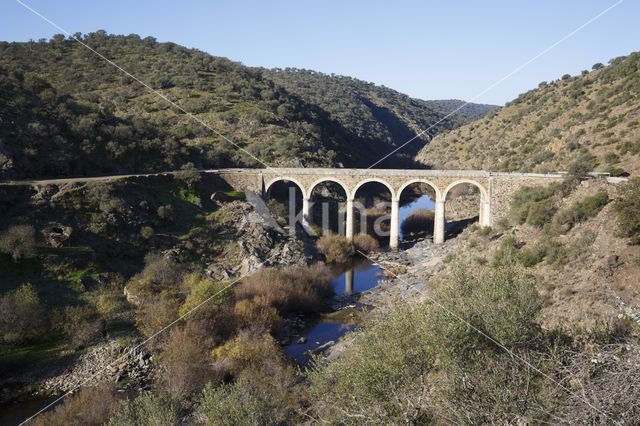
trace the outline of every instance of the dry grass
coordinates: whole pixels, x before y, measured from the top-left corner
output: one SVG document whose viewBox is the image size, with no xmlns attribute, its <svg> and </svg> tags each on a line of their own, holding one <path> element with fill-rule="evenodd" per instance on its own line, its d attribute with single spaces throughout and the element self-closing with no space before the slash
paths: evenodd
<svg viewBox="0 0 640 426">
<path fill-rule="evenodd" d="M 322 304 L 323 300 L 333 294 L 333 289 L 327 271 L 322 267 L 286 267 L 281 269 L 275 268 L 264 268 L 244 280 L 236 289 L 236 300 L 253 299 L 260 297 L 265 298 L 262 302 L 274 307 L 281 311 L 293 311 L 300 312 L 317 310 Z"/>
</svg>

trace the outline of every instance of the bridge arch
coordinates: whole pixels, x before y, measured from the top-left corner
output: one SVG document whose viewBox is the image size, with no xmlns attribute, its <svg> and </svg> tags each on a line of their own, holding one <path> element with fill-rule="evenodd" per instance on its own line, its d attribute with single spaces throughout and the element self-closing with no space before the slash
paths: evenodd
<svg viewBox="0 0 640 426">
<path fill-rule="evenodd" d="M 444 191 L 442 195 L 442 200 L 446 202 L 446 197 L 449 191 L 454 187 L 460 184 L 467 183 L 476 186 L 479 190 L 481 194 L 481 201 L 485 201 L 489 199 L 488 192 L 486 188 L 478 182 L 470 179 L 462 179 L 455 181 L 448 185 Z"/>
<path fill-rule="evenodd" d="M 308 191 L 306 196 L 310 198 L 311 197 L 316 186 L 317 186 L 325 182 L 333 182 L 339 185 L 344 190 L 345 194 L 345 195 L 348 199 L 350 192 L 348 188 L 343 182 L 338 179 L 330 177 L 324 177 L 317 180 L 309 186 Z"/>
<path fill-rule="evenodd" d="M 265 186 L 265 191 L 264 189 L 265 197 L 266 197 L 270 188 L 276 183 L 280 181 L 284 181 L 284 182 L 288 181 L 292 182 L 297 185 L 301 192 L 304 200 L 308 197 L 305 190 L 305 186 L 300 183 L 301 182 L 296 179 L 291 177 L 285 176 L 281 176 L 283 177 L 277 177 L 268 182 Z"/>
<path fill-rule="evenodd" d="M 409 186 L 415 183 L 423 183 L 428 185 L 435 190 L 436 200 L 432 200 L 435 201 L 443 199 L 442 195 L 438 187 L 433 183 L 427 180 L 423 179 L 412 179 L 403 184 L 398 190 L 396 196 L 398 201 L 399 201 L 403 191 Z"/>
<path fill-rule="evenodd" d="M 350 198 L 351 200 L 355 199 L 355 196 L 358 189 L 365 184 L 369 183 L 374 182 L 380 183 L 387 187 L 390 192 L 392 200 L 396 200 L 396 193 L 392 185 L 382 179 L 376 178 L 366 178 L 356 184 L 352 190 L 350 194 Z"/>
</svg>

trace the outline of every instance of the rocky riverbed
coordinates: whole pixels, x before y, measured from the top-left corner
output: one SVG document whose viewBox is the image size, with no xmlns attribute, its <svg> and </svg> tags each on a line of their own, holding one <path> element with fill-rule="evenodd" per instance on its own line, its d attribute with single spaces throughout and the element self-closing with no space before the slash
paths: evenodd
<svg viewBox="0 0 640 426">
<path fill-rule="evenodd" d="M 423 294 L 429 294 L 428 282 L 441 268 L 447 254 L 455 252 L 458 244 L 456 239 L 449 240 L 441 245 L 435 245 L 429 238 L 416 243 L 407 249 L 395 252 L 391 251 L 371 254 L 370 258 L 379 265 L 385 272 L 385 279 L 381 280 L 376 287 L 362 293 L 358 302 L 376 308 L 383 308 L 398 299 L 405 299 Z"/>
</svg>

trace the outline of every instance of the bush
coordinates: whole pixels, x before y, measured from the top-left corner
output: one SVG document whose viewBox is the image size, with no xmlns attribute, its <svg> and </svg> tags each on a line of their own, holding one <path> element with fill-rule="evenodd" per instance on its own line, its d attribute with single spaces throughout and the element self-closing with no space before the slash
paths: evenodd
<svg viewBox="0 0 640 426">
<path fill-rule="evenodd" d="M 257 325 L 269 330 L 279 326 L 282 322 L 277 309 L 270 304 L 268 299 L 264 296 L 256 296 L 251 299 L 244 299 L 237 301 L 234 307 L 234 314 L 240 327 L 248 327 L 252 325 Z"/>
<path fill-rule="evenodd" d="M 201 181 L 201 176 L 199 170 L 195 167 L 193 163 L 187 163 L 182 165 L 180 171 L 175 173 L 175 178 L 181 181 L 186 184 L 190 188 L 192 188 Z"/>
<path fill-rule="evenodd" d="M 280 358 L 281 352 L 274 338 L 264 329 L 257 327 L 252 327 L 240 331 L 237 336 L 214 350 L 213 355 L 218 361 L 227 365 L 229 373 L 236 375 L 253 365 L 261 363 L 266 359 L 271 358 Z"/>
<path fill-rule="evenodd" d="M 616 211 L 618 235 L 629 238 L 632 244 L 640 244 L 640 177 L 634 177 L 627 182 L 619 186 L 617 195 L 614 206 Z"/>
<path fill-rule="evenodd" d="M 435 216 L 433 211 L 421 208 L 414 211 L 404 219 L 401 225 L 402 234 L 407 236 L 411 234 L 432 234 L 434 227 L 434 220 Z"/>
<path fill-rule="evenodd" d="M 182 315 L 204 302 L 206 300 L 211 298 L 210 303 L 219 304 L 228 299 L 233 294 L 233 290 L 231 287 L 227 288 L 229 284 L 226 282 L 216 282 L 207 278 L 199 277 L 190 283 L 191 288 L 184 302 L 180 308 L 179 314 Z M 194 279 L 192 274 L 192 280 Z"/>
<path fill-rule="evenodd" d="M 180 301 L 175 294 L 165 291 L 157 295 L 138 309 L 136 316 L 136 324 L 139 330 L 146 336 L 150 336 L 158 331 L 176 319 L 179 313 Z"/>
<path fill-rule="evenodd" d="M 558 190 L 558 186 L 553 184 L 546 187 L 521 187 L 514 195 L 511 204 L 510 214 L 514 221 L 519 224 L 527 223 L 536 226 L 541 226 L 544 222 L 549 220 L 554 214 L 554 210 L 552 198 Z"/>
<path fill-rule="evenodd" d="M 587 152 L 582 154 L 575 160 L 571 163 L 568 169 L 568 178 L 570 179 L 577 180 L 582 178 L 587 175 L 591 172 L 597 167 L 599 163 L 596 157 L 591 154 Z"/>
<path fill-rule="evenodd" d="M 33 226 L 29 225 L 14 225 L 0 236 L 0 251 L 7 254 L 11 255 L 15 262 L 34 254 L 35 246 L 36 242 L 35 237 L 35 230 Z"/>
<path fill-rule="evenodd" d="M 629 175 L 625 170 L 619 167 L 611 166 L 610 166 L 605 169 L 605 172 L 609 173 L 611 177 L 616 177 L 627 176 Z"/>
<path fill-rule="evenodd" d="M 253 299 L 258 296 L 264 297 L 268 304 L 282 311 L 293 311 L 300 312 L 316 310 L 326 298 L 334 294 L 333 288 L 327 271 L 320 267 L 295 267 L 291 266 L 282 268 L 263 268 L 256 273 L 244 279 L 242 283 L 236 287 L 235 293 L 237 300 L 248 299 Z"/>
<path fill-rule="evenodd" d="M 355 254 L 355 248 L 353 243 L 345 237 L 340 235 L 326 235 L 319 238 L 316 244 L 319 250 L 325 257 L 327 262 L 334 263 L 345 263 L 351 256 Z"/>
<path fill-rule="evenodd" d="M 3 296 L 0 300 L 0 335 L 4 341 L 11 343 L 18 343 L 26 341 L 41 334 L 47 329 L 46 312 L 44 305 L 40 303 L 39 298 L 35 290 L 31 284 L 24 284 L 17 289 Z"/>
<path fill-rule="evenodd" d="M 378 240 L 370 235 L 366 234 L 356 234 L 353 238 L 353 244 L 356 250 L 364 253 L 368 253 L 378 251 L 380 247 Z"/>
<path fill-rule="evenodd" d="M 62 332 L 70 338 L 73 348 L 77 350 L 81 349 L 93 343 L 104 336 L 106 332 L 106 320 L 99 318 L 97 310 L 93 307 L 88 305 L 82 305 L 80 306 L 66 306 L 63 311 L 56 310 L 52 316 L 54 329 Z"/>
<path fill-rule="evenodd" d="M 536 392 L 544 392 L 545 384 L 541 376 L 514 363 L 510 356 L 476 330 L 480 330 L 516 352 L 536 356 L 540 348 L 541 329 L 536 322 L 542 303 L 532 279 L 512 264 L 508 267 L 501 267 L 478 274 L 469 273 L 466 267 L 459 265 L 450 279 L 434 292 L 435 303 L 405 303 L 395 306 L 390 312 L 378 314 L 364 330 L 355 334 L 353 343 L 341 357 L 330 362 L 317 358 L 313 369 L 309 373 L 311 399 L 320 418 L 329 423 L 344 424 L 427 424 L 442 421 L 439 414 L 447 418 L 447 423 L 479 424 L 494 421 L 502 423 L 534 413 L 544 413 L 543 402 L 537 398 Z M 536 404 L 521 404 L 523 398 Z"/>
<path fill-rule="evenodd" d="M 198 414 L 205 418 L 210 425 L 230 426 L 243 424 L 254 425 L 272 424 L 276 417 L 273 409 L 268 402 L 268 396 L 261 392 L 257 392 L 244 381 L 238 381 L 234 383 L 224 384 L 216 387 L 209 383 L 205 386 L 200 399 L 200 403 L 197 409 Z"/>
<path fill-rule="evenodd" d="M 140 231 L 140 233 L 141 237 L 147 240 L 151 238 L 155 233 L 153 228 L 149 226 L 143 226 Z"/>
<path fill-rule="evenodd" d="M 555 213 L 556 209 L 553 204 L 553 200 L 549 199 L 547 199 L 537 202 L 533 202 L 529 204 L 529 208 L 527 216 L 525 223 L 532 226 L 540 227 L 551 220 Z"/>
<path fill-rule="evenodd" d="M 256 327 L 239 331 L 237 336 L 215 350 L 214 355 L 223 366 L 235 377 L 234 384 L 223 384 L 216 389 L 211 383 L 205 386 L 197 412 L 206 417 L 209 424 L 233 425 L 238 424 L 300 424 L 300 419 L 295 418 L 301 393 L 294 390 L 298 378 L 297 369 L 285 359 L 277 343 L 266 330 Z"/>
<path fill-rule="evenodd" d="M 593 196 L 589 196 L 580 201 L 575 202 L 570 206 L 558 212 L 553 219 L 553 224 L 556 229 L 560 228 L 561 232 L 566 232 L 572 228 L 575 224 L 596 216 L 609 201 L 608 194 L 605 192 L 599 192 Z"/>
<path fill-rule="evenodd" d="M 211 380 L 217 381 L 223 379 L 211 365 L 211 359 L 209 353 L 209 349 L 213 344 L 208 332 L 200 321 L 187 321 L 184 326 L 173 328 L 163 350 L 157 358 L 159 369 L 158 377 L 162 390 L 176 400 L 183 400 L 200 392 L 206 383 Z"/>
<path fill-rule="evenodd" d="M 85 425 L 98 426 L 104 424 L 118 407 L 118 400 L 112 386 L 106 383 L 102 383 L 97 386 L 89 387 L 82 387 L 78 392 L 66 397 L 63 402 L 52 410 L 41 414 L 33 420 L 33 424 L 37 426 L 48 426 Z"/>
<path fill-rule="evenodd" d="M 105 424 L 109 426 L 142 426 L 151 425 L 155 426 L 176 425 L 180 424 L 179 412 L 180 406 L 178 402 L 168 397 L 155 395 L 150 393 L 139 395 L 134 401 L 129 400 L 124 403 L 110 420 Z"/>
</svg>

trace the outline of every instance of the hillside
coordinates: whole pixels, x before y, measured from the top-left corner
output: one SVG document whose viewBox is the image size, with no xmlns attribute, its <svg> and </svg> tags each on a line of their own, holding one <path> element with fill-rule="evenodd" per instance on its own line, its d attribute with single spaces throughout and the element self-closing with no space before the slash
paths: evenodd
<svg viewBox="0 0 640 426">
<path fill-rule="evenodd" d="M 299 96 L 305 101 L 321 107 L 329 113 L 331 117 L 357 136 L 393 147 L 399 146 L 444 117 L 443 121 L 437 124 L 422 136 L 397 154 L 403 158 L 412 158 L 431 137 L 484 116 L 497 107 L 492 105 L 472 104 L 465 105 L 461 100 L 445 100 L 427 101 L 413 98 L 388 88 L 346 76 L 329 75 L 305 69 L 287 68 L 283 69 L 265 70 L 265 75 L 290 92 Z"/>
<path fill-rule="evenodd" d="M 627 173 L 637 175 L 640 171 L 640 53 L 636 52 L 628 56 L 612 59 L 609 65 L 596 64 L 591 72 L 584 71 L 578 76 L 563 75 L 560 80 L 549 83 L 543 82 L 535 89 L 524 93 L 504 107 L 491 112 L 484 118 L 443 135 L 439 135 L 417 155 L 417 160 L 434 168 L 449 168 L 460 169 L 469 168 L 501 171 L 542 172 L 566 170 L 571 161 L 583 155 L 597 171 L 608 171 L 615 175 Z"/>
<path fill-rule="evenodd" d="M 0 82 L 0 178 L 75 176 L 167 170 L 175 170 L 189 161 L 202 168 L 262 165 L 220 136 L 179 111 L 76 42 L 59 35 L 48 41 L 17 43 L 0 42 L 0 69 L 4 77 Z M 314 88 L 288 91 L 271 73 L 170 43 L 159 43 L 151 37 L 112 35 L 100 31 L 80 37 L 85 43 L 150 85 L 220 133 L 271 166 L 367 166 L 413 135 L 414 130 L 440 120 L 447 108 L 414 100 L 388 89 L 370 87 L 371 93 L 381 93 L 382 103 L 371 97 L 345 99 L 337 93 L 330 98 L 317 99 Z M 455 115 L 436 126 L 435 132 L 447 131 L 465 122 L 464 115 Z M 412 157 L 389 159 L 385 167 L 400 166 L 411 163 Z M 345 104 L 350 113 L 346 120 L 339 113 Z M 337 92 L 348 90 L 336 85 Z"/>
</svg>

